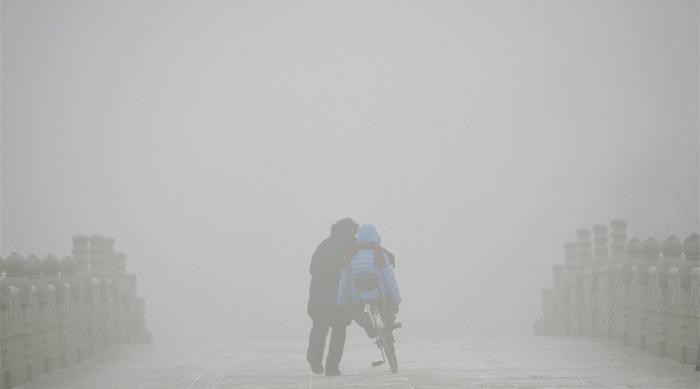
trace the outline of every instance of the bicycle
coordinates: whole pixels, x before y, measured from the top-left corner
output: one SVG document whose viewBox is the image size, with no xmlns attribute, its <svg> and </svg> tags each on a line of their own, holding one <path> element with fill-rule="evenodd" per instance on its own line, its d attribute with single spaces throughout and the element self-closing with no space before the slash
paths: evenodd
<svg viewBox="0 0 700 389">
<path fill-rule="evenodd" d="M 370 303 L 365 305 L 365 312 L 369 314 L 372 325 L 376 331 L 375 343 L 379 349 L 383 360 L 372 362 L 372 367 L 378 367 L 388 362 L 391 372 L 394 374 L 398 372 L 398 364 L 395 347 L 395 340 L 392 333 L 393 329 L 401 328 L 401 323 L 395 323 L 392 328 L 386 328 L 384 318 L 382 314 L 382 310 L 377 303 Z"/>
<path fill-rule="evenodd" d="M 372 362 L 372 367 L 378 367 L 388 362 L 391 372 L 395 374 L 398 372 L 398 364 L 395 347 L 395 340 L 392 333 L 393 330 L 401 327 L 401 323 L 395 322 L 395 317 L 386 310 L 387 304 L 386 297 L 377 275 L 373 273 L 362 273 L 355 278 L 355 283 L 364 313 L 369 316 L 370 322 L 365 324 L 371 324 L 374 335 L 375 343 L 379 349 L 383 360 Z"/>
</svg>

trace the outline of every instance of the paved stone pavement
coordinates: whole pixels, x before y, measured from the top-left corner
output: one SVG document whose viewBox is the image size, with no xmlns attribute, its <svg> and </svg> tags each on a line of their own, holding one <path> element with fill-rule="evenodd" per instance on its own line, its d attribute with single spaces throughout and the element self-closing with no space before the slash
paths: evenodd
<svg viewBox="0 0 700 389">
<path fill-rule="evenodd" d="M 305 345 L 301 343 L 239 343 L 206 348 L 162 345 L 128 346 L 104 351 L 85 363 L 60 370 L 20 387 L 24 389 L 187 389 L 261 388 L 504 388 L 651 388 L 655 389 L 700 388 L 700 376 L 689 366 L 600 339 L 543 337 L 520 337 L 516 338 L 465 338 L 449 340 L 398 342 L 400 373 L 392 376 L 386 366 L 372 368 L 369 363 L 380 356 L 370 343 L 354 342 L 347 344 L 341 377 L 328 377 L 310 374 L 304 359 Z"/>
</svg>

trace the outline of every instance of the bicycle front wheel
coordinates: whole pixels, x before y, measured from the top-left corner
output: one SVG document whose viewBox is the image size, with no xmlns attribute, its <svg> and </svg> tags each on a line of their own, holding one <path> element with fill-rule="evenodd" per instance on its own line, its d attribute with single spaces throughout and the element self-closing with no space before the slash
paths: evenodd
<svg viewBox="0 0 700 389">
<path fill-rule="evenodd" d="M 382 347 L 384 351 L 386 359 L 388 363 L 392 373 L 398 373 L 398 363 L 395 349 L 393 336 L 385 330 L 381 330 L 382 343 Z"/>
</svg>

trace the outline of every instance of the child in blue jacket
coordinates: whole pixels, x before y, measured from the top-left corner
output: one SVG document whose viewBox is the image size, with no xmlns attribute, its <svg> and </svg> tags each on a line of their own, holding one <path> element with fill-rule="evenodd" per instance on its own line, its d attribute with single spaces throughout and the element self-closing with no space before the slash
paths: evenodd
<svg viewBox="0 0 700 389">
<path fill-rule="evenodd" d="M 381 238 L 375 227 L 371 225 L 362 225 L 357 234 L 358 246 L 346 259 L 339 283 L 337 299 L 338 305 L 350 305 L 354 320 L 365 329 L 368 335 L 372 338 L 376 337 L 376 332 L 372 326 L 369 315 L 363 311 L 365 304 L 374 300 L 384 302 L 383 316 L 387 328 L 391 330 L 398 327 L 395 323 L 395 318 L 401 299 L 399 289 L 393 269 L 393 258 L 386 250 L 381 247 Z"/>
</svg>

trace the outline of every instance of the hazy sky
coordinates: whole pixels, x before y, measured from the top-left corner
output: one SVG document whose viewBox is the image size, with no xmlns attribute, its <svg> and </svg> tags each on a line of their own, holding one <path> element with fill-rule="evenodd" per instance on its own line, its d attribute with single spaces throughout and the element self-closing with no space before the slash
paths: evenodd
<svg viewBox="0 0 700 389">
<path fill-rule="evenodd" d="M 245 339 L 302 339 L 311 323 L 305 315 L 310 255 L 336 219 L 347 216 L 378 226 L 387 248 L 397 253 L 397 275 L 404 299 L 400 314 L 406 336 L 530 333 L 540 309 L 540 289 L 551 283 L 551 265 L 563 260 L 562 242 L 573 237 L 573 229 L 620 217 L 629 219 L 633 235 L 685 235 L 698 228 L 698 1 L 426 1 L 422 2 L 100 1 L 52 1 L 2 0 L 2 149 L 0 253 L 68 254 L 73 232 L 101 233 L 115 237 L 118 249 L 127 252 L 129 269 L 138 274 L 150 325 L 160 339 L 199 333 Z"/>
</svg>

